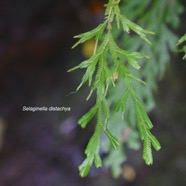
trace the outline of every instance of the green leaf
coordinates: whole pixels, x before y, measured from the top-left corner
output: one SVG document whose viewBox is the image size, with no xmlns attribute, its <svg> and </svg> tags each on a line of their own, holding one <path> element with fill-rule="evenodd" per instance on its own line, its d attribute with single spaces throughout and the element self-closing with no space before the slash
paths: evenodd
<svg viewBox="0 0 186 186">
<path fill-rule="evenodd" d="M 67 72 L 71 72 L 81 67 L 78 66 L 80 65 L 76 66 L 68 70 Z"/>
<path fill-rule="evenodd" d="M 104 129 L 104 131 L 106 135 L 110 141 L 112 145 L 115 150 L 118 148 L 119 144 L 119 142 L 117 138 L 115 137 L 106 129 L 105 131 Z"/>
<path fill-rule="evenodd" d="M 124 113 L 126 108 L 128 98 L 129 96 L 129 89 L 127 89 L 121 99 L 118 100 L 115 105 L 114 110 L 117 112 L 121 109 Z"/>
<path fill-rule="evenodd" d="M 89 165 L 86 163 L 86 159 L 79 167 L 80 175 L 82 177 L 84 177 L 88 175 L 91 165 Z"/>
<path fill-rule="evenodd" d="M 180 38 L 177 43 L 177 45 L 179 45 L 185 41 L 186 41 L 186 34 Z"/>
<path fill-rule="evenodd" d="M 101 26 L 97 34 L 95 39 L 98 40 L 100 40 L 103 35 L 103 33 L 105 29 L 106 25 L 106 20 Z"/>
<path fill-rule="evenodd" d="M 135 59 L 128 57 L 127 58 L 128 62 L 136 69 L 139 70 L 140 68 L 139 64 L 138 63 Z"/>
<path fill-rule="evenodd" d="M 98 154 L 99 149 L 100 137 L 101 130 L 100 129 L 100 124 L 96 124 L 96 128 L 94 133 L 90 140 L 89 141 L 87 146 L 85 150 L 85 154 L 87 154 L 87 157 L 92 156 L 94 157 L 95 154 Z"/>
<path fill-rule="evenodd" d="M 118 47 L 114 40 L 112 35 L 110 31 L 109 33 L 109 49 L 110 51 L 114 62 L 117 63 L 118 59 L 118 56 L 117 51 Z"/>
<path fill-rule="evenodd" d="M 73 37 L 76 38 L 80 38 L 80 40 L 72 46 L 72 49 L 76 47 L 78 44 L 83 43 L 88 40 L 97 36 L 97 38 L 100 38 L 100 35 L 103 31 L 106 25 L 105 23 L 101 23 L 103 24 L 99 24 L 96 28 L 92 30 L 81 34 Z"/>
<path fill-rule="evenodd" d="M 151 148 L 151 144 L 147 136 L 145 136 L 144 141 L 143 154 L 143 158 L 145 162 L 147 165 L 151 165 L 153 162 L 152 153 Z"/>
<path fill-rule="evenodd" d="M 104 114 L 106 119 L 108 119 L 110 115 L 110 110 L 107 102 L 105 98 L 103 100 L 103 108 Z"/>
<path fill-rule="evenodd" d="M 154 32 L 148 30 L 144 30 L 143 28 L 136 24 L 132 22 L 124 16 L 122 16 L 124 15 L 120 16 L 120 19 L 123 25 L 124 30 L 126 31 L 126 27 L 128 32 L 129 31 L 128 27 L 129 28 L 139 35 L 142 39 L 144 39 L 147 43 L 151 44 L 151 42 L 147 39 L 146 34 L 154 34 Z"/>
<path fill-rule="evenodd" d="M 149 137 L 154 148 L 158 151 L 161 149 L 161 146 L 159 142 L 156 138 L 157 137 L 153 136 L 150 132 Z"/>
<path fill-rule="evenodd" d="M 147 85 L 146 82 L 145 82 L 142 80 L 138 78 L 130 73 L 127 73 L 127 77 L 128 77 L 132 80 L 138 81 L 139 82 L 143 84 L 143 85 Z"/>
<path fill-rule="evenodd" d="M 152 123 L 149 118 L 146 112 L 145 111 L 143 106 L 142 103 L 139 102 L 139 99 L 136 105 L 137 108 L 135 109 L 137 109 L 139 114 L 141 117 L 141 122 L 143 122 L 149 130 L 150 129 L 153 127 Z"/>
<path fill-rule="evenodd" d="M 101 160 L 98 154 L 99 152 L 100 144 L 100 140 L 101 128 L 100 124 L 97 124 L 96 127 L 95 131 L 93 135 L 89 141 L 87 146 L 85 150 L 86 158 L 80 166 L 79 165 L 80 176 L 83 177 L 87 175 L 89 171 L 91 166 L 92 166 L 93 162 L 95 163 L 96 167 L 100 167 L 102 165 Z"/>
<path fill-rule="evenodd" d="M 147 115 L 145 110 L 142 104 L 133 91 L 132 92 L 132 96 L 135 107 L 136 112 L 136 116 L 139 123 L 144 124 L 145 124 L 145 126 L 149 129 L 151 129 L 153 127 L 152 123 L 149 118 L 148 115 Z"/>
<path fill-rule="evenodd" d="M 134 67 L 134 68 L 138 70 L 139 68 L 140 70 L 140 66 L 137 60 L 135 59 L 144 58 L 149 58 L 149 57 L 141 53 L 135 52 L 129 52 L 125 50 L 123 50 L 119 48 L 117 50 L 117 54 L 128 61 L 130 65 Z"/>
<path fill-rule="evenodd" d="M 100 54 L 96 54 L 92 56 L 87 60 L 86 60 L 79 64 L 79 68 L 88 68 L 90 65 L 95 64 L 98 62 Z"/>
<path fill-rule="evenodd" d="M 186 41 L 186 34 L 180 38 L 177 43 L 177 45 L 179 45 L 185 41 Z M 186 53 L 186 50 L 185 51 L 186 46 L 184 46 L 182 50 L 183 51 Z M 186 59 L 186 54 L 183 56 L 183 59 Z"/>
<path fill-rule="evenodd" d="M 95 156 L 94 162 L 97 168 L 100 167 L 102 167 L 102 161 L 99 155 L 97 153 Z"/>
<path fill-rule="evenodd" d="M 84 115 L 78 120 L 78 124 L 83 128 L 87 127 L 86 126 L 95 115 L 97 111 L 97 106 L 96 105 L 94 106 Z"/>
</svg>

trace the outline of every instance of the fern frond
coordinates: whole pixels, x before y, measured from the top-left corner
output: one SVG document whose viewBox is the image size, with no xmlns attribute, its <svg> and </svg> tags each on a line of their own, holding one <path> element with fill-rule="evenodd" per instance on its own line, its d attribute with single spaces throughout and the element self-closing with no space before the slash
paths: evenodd
<svg viewBox="0 0 186 186">
<path fill-rule="evenodd" d="M 95 115 L 97 112 L 97 105 L 94 106 L 85 114 L 78 120 L 78 124 L 83 128 L 87 127 L 86 126 Z"/>
<path fill-rule="evenodd" d="M 82 164 L 79 167 L 80 175 L 81 177 L 85 177 L 88 173 L 90 169 L 91 165 L 92 167 L 93 162 L 95 163 L 96 167 L 100 167 L 102 164 L 101 157 L 100 159 L 99 153 L 100 143 L 101 127 L 99 123 L 97 123 L 95 131 L 93 135 L 89 141 L 87 146 L 85 150 L 86 157 Z"/>
<path fill-rule="evenodd" d="M 127 101 L 131 97 L 134 104 L 132 106 L 134 107 L 137 123 L 137 127 L 139 131 L 140 137 L 144 144 L 143 151 L 143 158 L 148 165 L 153 163 L 151 144 L 156 150 L 160 150 L 160 145 L 157 139 L 151 134 L 152 124 L 146 112 L 145 108 L 136 94 L 135 89 L 132 88 L 132 83 L 134 80 L 144 84 L 145 82 L 132 73 L 133 71 L 140 70 L 141 65 L 138 59 L 148 59 L 148 56 L 138 52 L 130 52 L 121 47 L 116 43 L 115 35 L 112 27 L 114 21 L 116 24 L 119 30 L 121 25 L 125 32 L 133 31 L 149 44 L 150 42 L 147 37 L 148 34 L 154 34 L 153 32 L 144 29 L 131 21 L 125 16 L 121 14 L 119 6 L 120 0 L 109 0 L 105 12 L 105 20 L 94 29 L 74 37 L 80 40 L 71 47 L 73 48 L 80 44 L 88 40 L 93 39 L 97 41 L 94 47 L 94 52 L 91 57 L 68 71 L 69 72 L 79 69 L 86 69 L 80 84 L 77 89 L 78 91 L 87 81 L 90 88 L 90 92 L 87 98 L 88 101 L 94 91 L 96 95 L 96 103 L 91 109 L 78 120 L 78 124 L 84 129 L 90 121 L 96 116 L 97 121 L 95 130 L 87 145 L 85 152 L 86 157 L 82 164 L 79 167 L 80 175 L 83 177 L 87 175 L 93 162 L 97 168 L 102 166 L 102 161 L 99 153 L 101 132 L 103 131 L 107 137 L 113 149 L 119 149 L 118 154 L 122 154 L 123 150 L 117 138 L 109 127 L 107 122 L 110 118 L 112 105 L 107 100 L 108 91 L 112 88 L 117 86 L 119 79 L 123 80 L 124 91 L 122 96 L 113 104 L 116 112 L 120 110 L 124 113 L 129 105 L 132 103 Z M 120 158 L 117 162 L 121 163 Z"/>
<path fill-rule="evenodd" d="M 132 22 L 126 17 L 122 15 L 120 17 L 121 22 L 123 25 L 123 29 L 128 32 L 129 32 L 130 28 L 132 30 L 137 34 L 148 43 L 151 44 L 151 42 L 147 39 L 146 34 L 155 34 L 154 32 L 147 30 L 144 29 L 138 25 Z"/>
</svg>

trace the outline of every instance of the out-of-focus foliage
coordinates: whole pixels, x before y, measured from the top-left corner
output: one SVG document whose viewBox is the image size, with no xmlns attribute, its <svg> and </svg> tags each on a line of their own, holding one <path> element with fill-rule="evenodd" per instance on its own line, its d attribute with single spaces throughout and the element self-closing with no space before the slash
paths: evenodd
<svg viewBox="0 0 186 186">
<path fill-rule="evenodd" d="M 186 42 L 186 33 L 185 35 L 181 37 L 177 43 L 177 45 L 179 45 L 183 43 L 185 40 Z M 186 53 L 186 47 L 185 45 L 180 51 L 182 51 Z M 186 54 L 183 56 L 183 59 L 186 59 Z"/>
</svg>

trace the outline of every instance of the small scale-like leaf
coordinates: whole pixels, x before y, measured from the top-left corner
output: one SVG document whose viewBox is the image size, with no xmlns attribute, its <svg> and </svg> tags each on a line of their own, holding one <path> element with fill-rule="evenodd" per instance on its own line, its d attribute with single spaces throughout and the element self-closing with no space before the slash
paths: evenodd
<svg viewBox="0 0 186 186">
<path fill-rule="evenodd" d="M 67 72 L 71 72 L 81 67 L 78 66 L 80 65 L 76 66 L 68 70 Z"/>
<path fill-rule="evenodd" d="M 110 115 L 110 112 L 108 104 L 105 98 L 103 100 L 103 108 L 104 114 L 106 119 L 108 119 Z"/>
<path fill-rule="evenodd" d="M 95 115 L 97 111 L 97 106 L 96 105 L 94 106 L 84 115 L 78 120 L 78 124 L 81 125 L 82 129 L 83 127 L 84 129 L 89 122 Z"/>
<path fill-rule="evenodd" d="M 106 135 L 110 141 L 112 145 L 115 150 L 118 148 L 119 144 L 119 142 L 117 138 L 115 137 L 106 129 L 105 131 L 104 129 L 104 131 Z"/>
<path fill-rule="evenodd" d="M 101 26 L 101 27 L 96 36 L 96 39 L 99 40 L 100 40 L 103 35 L 103 33 L 105 29 L 107 22 L 106 24 L 106 20 Z"/>
<path fill-rule="evenodd" d="M 80 176 L 83 177 L 84 177 L 88 175 L 91 165 L 87 165 L 86 163 L 86 165 L 82 164 L 79 166 Z"/>
<path fill-rule="evenodd" d="M 128 33 L 130 32 L 130 29 L 126 21 L 123 20 L 122 16 L 118 16 L 120 17 L 120 20 L 123 26 L 123 30 Z"/>
<path fill-rule="evenodd" d="M 151 148 L 151 144 L 148 138 L 148 137 L 147 135 L 144 139 L 143 155 L 143 158 L 145 162 L 147 165 L 151 165 L 153 162 L 152 153 Z"/>
<path fill-rule="evenodd" d="M 131 29 L 132 30 L 137 34 L 148 43 L 151 44 L 149 40 L 147 39 L 146 34 L 154 34 L 154 32 L 148 30 L 144 30 L 143 28 L 136 24 L 132 22 L 124 16 L 120 16 L 120 19 L 123 25 L 124 31 L 125 29 L 125 32 L 127 27 Z"/>
<path fill-rule="evenodd" d="M 161 149 L 161 146 L 159 142 L 156 138 L 156 137 L 151 134 L 150 133 L 149 137 L 153 146 L 157 151 Z"/>
<path fill-rule="evenodd" d="M 140 66 L 138 62 L 133 58 L 128 57 L 127 59 L 131 66 L 132 65 L 135 69 L 139 70 L 140 68 Z"/>
<path fill-rule="evenodd" d="M 86 99 L 87 102 L 90 98 L 93 92 L 92 88 Z"/>
<path fill-rule="evenodd" d="M 138 81 L 139 82 L 145 85 L 147 85 L 145 84 L 147 83 L 142 80 L 138 78 L 130 73 L 128 73 L 127 76 L 132 80 Z"/>
<path fill-rule="evenodd" d="M 129 96 L 129 89 L 126 89 L 126 90 L 123 96 L 121 96 L 123 97 L 119 99 L 116 103 L 114 107 L 114 110 L 117 112 L 121 109 L 124 113 L 126 108 L 128 98 Z"/>
<path fill-rule="evenodd" d="M 97 168 L 102 166 L 102 161 L 99 155 L 97 154 L 96 153 L 94 161 L 95 165 Z"/>
</svg>

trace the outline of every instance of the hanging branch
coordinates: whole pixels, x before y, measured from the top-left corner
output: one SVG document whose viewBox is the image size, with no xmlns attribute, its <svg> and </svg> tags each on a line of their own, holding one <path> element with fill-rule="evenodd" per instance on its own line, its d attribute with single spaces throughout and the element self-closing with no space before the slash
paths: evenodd
<svg viewBox="0 0 186 186">
<path fill-rule="evenodd" d="M 112 134 L 107 125 L 110 115 L 110 108 L 107 101 L 108 90 L 117 87 L 117 81 L 119 78 L 123 79 L 123 84 L 126 88 L 122 96 L 119 100 L 115 100 L 115 107 L 114 109 L 116 112 L 120 110 L 125 111 L 127 105 L 127 101 L 130 97 L 133 102 L 136 115 L 137 125 L 139 131 L 140 137 L 143 142 L 143 158 L 147 165 L 153 164 L 151 145 L 157 150 L 160 150 L 160 145 L 157 139 L 150 132 L 153 126 L 146 112 L 142 103 L 134 91 L 132 82 L 137 81 L 140 83 L 145 83 L 139 79 L 131 72 L 130 72 L 128 64 L 137 70 L 140 70 L 140 65 L 137 59 L 147 59 L 150 57 L 138 52 L 130 52 L 119 47 L 113 35 L 113 29 L 122 29 L 127 34 L 133 31 L 149 44 L 151 44 L 147 37 L 148 34 L 155 34 L 149 30 L 145 30 L 138 25 L 132 22 L 125 16 L 121 14 L 119 6 L 120 0 L 109 0 L 108 4 L 105 5 L 106 8 L 105 13 L 105 20 L 94 29 L 88 32 L 73 37 L 80 39 L 72 48 L 89 40 L 94 38 L 95 42 L 94 53 L 90 58 L 84 61 L 77 66 L 69 70 L 68 72 L 78 69 L 84 68 L 86 71 L 79 86 L 77 88 L 77 92 L 86 82 L 90 88 L 90 93 L 87 98 L 87 100 L 91 98 L 92 93 L 96 92 L 96 101 L 94 106 L 78 120 L 78 124 L 83 128 L 95 117 L 97 118 L 94 134 L 91 137 L 85 150 L 86 157 L 82 164 L 79 167 L 80 175 L 83 177 L 87 175 L 93 163 L 94 163 L 96 167 L 102 167 L 102 162 L 99 151 L 100 149 L 100 139 L 102 132 L 107 136 L 113 148 L 117 150 L 119 143 L 118 139 Z M 117 26 L 113 26 L 115 22 Z M 112 124 L 117 126 L 118 126 L 114 123 Z"/>
</svg>

